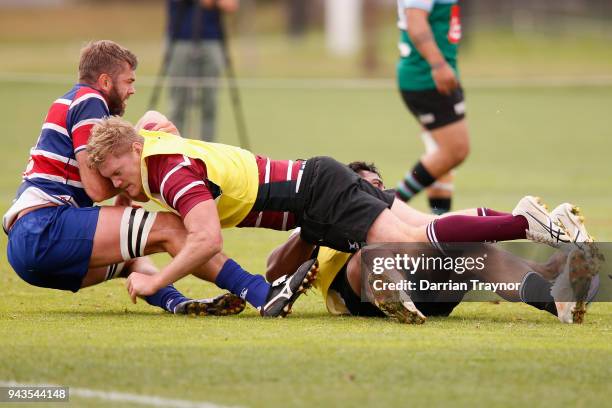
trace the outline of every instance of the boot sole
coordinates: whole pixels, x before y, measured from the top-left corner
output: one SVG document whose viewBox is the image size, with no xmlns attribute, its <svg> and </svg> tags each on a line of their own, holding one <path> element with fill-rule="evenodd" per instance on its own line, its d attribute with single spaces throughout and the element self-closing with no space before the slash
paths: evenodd
<svg viewBox="0 0 612 408">
<path fill-rule="evenodd" d="M 225 316 L 239 314 L 244 310 L 245 306 L 244 300 L 230 293 L 226 293 L 214 299 L 214 301 L 210 303 L 198 302 L 194 302 L 187 305 L 185 314 L 193 316 Z"/>
</svg>

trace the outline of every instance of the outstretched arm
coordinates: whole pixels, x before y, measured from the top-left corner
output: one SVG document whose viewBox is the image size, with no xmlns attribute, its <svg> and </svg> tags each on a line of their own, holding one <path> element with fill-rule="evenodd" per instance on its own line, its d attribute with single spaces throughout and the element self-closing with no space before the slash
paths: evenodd
<svg viewBox="0 0 612 408">
<path fill-rule="evenodd" d="M 222 251 L 222 239 L 220 223 L 215 202 L 210 199 L 199 203 L 191 209 L 184 218 L 183 222 L 187 232 L 187 236 L 183 247 L 167 266 L 161 270 L 159 274 L 152 276 L 134 272 L 129 277 L 126 284 L 130 296 L 135 304 L 137 296 L 149 296 L 164 287 L 173 283 L 200 268 L 216 255 Z"/>
</svg>

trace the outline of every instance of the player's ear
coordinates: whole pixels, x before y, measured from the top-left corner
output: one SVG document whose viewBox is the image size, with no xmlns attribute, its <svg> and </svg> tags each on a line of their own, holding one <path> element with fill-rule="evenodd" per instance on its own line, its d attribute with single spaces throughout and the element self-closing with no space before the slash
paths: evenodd
<svg viewBox="0 0 612 408">
<path fill-rule="evenodd" d="M 140 142 L 133 142 L 132 145 L 132 151 L 136 152 L 139 156 L 142 152 L 143 148 L 143 144 Z"/>
<path fill-rule="evenodd" d="M 113 83 L 112 78 L 107 73 L 103 73 L 99 75 L 97 83 L 99 88 L 107 92 L 111 90 Z"/>
</svg>

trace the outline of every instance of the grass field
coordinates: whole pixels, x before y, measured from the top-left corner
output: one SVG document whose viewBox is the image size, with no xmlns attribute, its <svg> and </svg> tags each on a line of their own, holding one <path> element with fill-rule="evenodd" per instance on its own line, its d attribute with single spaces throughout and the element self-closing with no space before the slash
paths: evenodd
<svg viewBox="0 0 612 408">
<path fill-rule="evenodd" d="M 404 326 L 385 320 L 328 316 L 317 293 L 299 300 L 288 320 L 261 320 L 252 308 L 232 318 L 183 318 L 165 314 L 141 302 L 132 306 L 119 280 L 73 294 L 39 289 L 25 284 L 13 272 L 5 257 L 6 236 L 0 233 L 0 381 L 61 384 L 76 388 L 119 392 L 215 404 L 260 407 L 303 406 L 609 406 L 609 383 L 612 376 L 612 304 L 593 304 L 583 326 L 562 326 L 553 317 L 521 304 L 465 303 L 448 318 L 431 318 L 424 326 Z M 610 152 L 612 148 L 609 113 L 612 102 L 612 85 L 592 86 L 475 86 L 466 90 L 473 152 L 458 173 L 455 208 L 483 205 L 509 211 L 524 194 L 540 194 L 551 206 L 568 199 L 583 207 L 589 229 L 600 242 L 612 240 Z M 243 89 L 243 100 L 255 152 L 281 159 L 327 154 L 344 161 L 359 159 L 376 161 L 389 185 L 393 185 L 422 151 L 416 124 L 404 109 L 395 90 L 383 89 Z M 8 208 L 49 103 L 67 90 L 69 83 L 29 83 L 1 79 L 4 72 L 41 72 L 72 75 L 80 41 L 105 32 L 81 27 L 82 37 L 64 31 L 46 44 L 16 22 L 0 30 L 0 79 L 3 138 L 0 153 L 0 210 Z M 539 53 L 529 52 L 533 61 L 518 62 L 496 49 L 492 40 L 474 44 L 464 70 L 468 79 L 479 79 L 485 70 L 492 77 L 546 75 L 557 60 L 555 75 L 605 75 L 612 73 L 610 47 L 594 40 L 565 44 L 566 55 L 543 39 L 533 42 Z M 266 253 L 286 237 L 284 233 L 230 230 L 224 234 L 226 251 L 251 272 L 263 272 Z M 156 41 L 135 30 L 117 33 L 141 55 L 144 76 L 155 72 L 159 52 Z M 222 142 L 237 143 L 229 103 L 224 92 L 221 101 L 220 133 Z M 190 296 L 209 296 L 218 292 L 213 286 L 189 277 L 176 286 Z M 140 404 L 76 396 L 71 397 L 71 406 L 103 407 L 132 407 Z M 143 85 L 129 103 L 126 117 L 134 121 L 144 110 L 151 89 Z M 262 52 L 280 64 L 263 63 L 263 76 L 293 76 L 279 71 L 283 63 L 279 48 L 262 48 Z M 332 68 L 315 74 L 337 76 L 333 62 L 321 60 Z M 510 44 L 506 34 L 501 33 L 497 44 Z M 418 198 L 413 205 L 426 210 L 424 198 Z M 262 39 L 260 44 L 282 44 L 276 39 Z M 156 255 L 156 262 L 162 266 L 169 258 Z M 514 55 L 523 51 L 519 42 L 512 51 Z M 30 20 L 17 12 L 13 19 Z M 483 58 L 489 50 L 496 58 Z M 145 16 L 155 21 L 159 14 Z"/>
</svg>

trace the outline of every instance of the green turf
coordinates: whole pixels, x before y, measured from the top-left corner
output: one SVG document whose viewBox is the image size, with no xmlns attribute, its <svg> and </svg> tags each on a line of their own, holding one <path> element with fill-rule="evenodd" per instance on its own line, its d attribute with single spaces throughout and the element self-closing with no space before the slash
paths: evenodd
<svg viewBox="0 0 612 408">
<path fill-rule="evenodd" d="M 463 303 L 450 318 L 431 319 L 423 326 L 404 326 L 380 319 L 328 317 L 317 293 L 298 301 L 291 316 L 284 320 L 261 320 L 252 308 L 233 318 L 185 318 L 166 315 L 141 302 L 132 306 L 119 280 L 73 294 L 37 289 L 22 282 L 11 270 L 4 254 L 7 238 L 0 233 L 0 381 L 48 383 L 232 405 L 263 407 L 300 406 L 609 406 L 609 381 L 612 375 L 612 304 L 593 304 L 583 326 L 562 326 L 552 317 L 521 304 Z M 472 154 L 458 172 L 455 208 L 484 205 L 509 211 L 523 194 L 539 194 L 552 205 L 567 199 L 582 206 L 591 232 L 601 241 L 612 240 L 609 109 L 612 104 L 612 86 L 467 88 Z M 391 187 L 422 151 L 415 122 L 406 112 L 395 90 L 279 89 L 243 89 L 243 101 L 255 152 L 278 158 L 302 158 L 325 153 L 346 161 L 360 159 L 376 161 Z M 545 75 L 557 67 L 560 74 L 607 73 L 612 59 L 608 45 L 595 41 L 559 44 L 542 38 L 512 40 L 503 32 L 495 39 L 479 39 L 470 50 L 464 72 L 469 77 L 519 75 Z M 67 90 L 67 84 L 29 84 L 1 81 L 3 121 L 0 186 L 0 210 L 7 209 L 49 103 Z M 88 35 L 76 36 L 64 29 L 47 43 L 29 29 L 31 16 L 24 14 L 0 24 L 0 71 L 52 72 L 71 76 L 81 40 L 105 34 L 100 28 L 78 28 Z M 258 38 L 261 66 L 242 66 L 245 72 L 266 76 L 340 76 L 353 66 L 351 61 L 323 59 L 309 71 L 303 56 L 287 62 L 284 57 L 292 48 L 274 36 Z M 287 235 L 275 232 L 230 230 L 224 235 L 226 251 L 252 272 L 262 272 L 266 253 Z M 121 29 L 115 34 L 142 55 L 142 74 L 154 73 L 159 52 L 156 39 L 140 31 Z M 237 139 L 226 93 L 221 93 L 220 141 L 236 143 Z M 192 297 L 216 294 L 214 287 L 189 277 L 176 286 Z M 145 108 L 150 88 L 140 87 L 130 102 L 126 117 L 134 121 Z M 321 59 L 319 35 L 314 33 L 303 46 L 305 56 Z M 137 406 L 74 397 L 71 406 Z M 156 256 L 159 266 L 167 262 L 167 256 Z M 527 52 L 530 61 L 512 57 Z M 413 203 L 426 210 L 423 197 Z M 159 12 L 149 18 L 161 22 Z M 557 53 L 564 46 L 568 54 Z"/>
<path fill-rule="evenodd" d="M 612 368 L 610 337 L 612 306 L 595 304 L 584 326 L 561 326 L 551 317 L 522 305 L 463 304 L 450 319 L 431 319 L 424 327 L 407 327 L 381 320 L 327 317 L 317 294 L 297 303 L 293 316 L 283 321 L 261 321 L 251 309 L 238 318 L 214 319 L 174 318 L 142 304 L 131 306 L 120 282 L 109 283 L 74 295 L 32 288 L 17 279 L 3 257 L 0 273 L 0 379 L 44 382 L 246 406 L 387 405 L 411 402 L 415 405 L 442 405 L 450 400 L 458 406 L 523 404 L 536 405 L 603 405 Z M 567 198 L 582 204 L 591 230 L 602 240 L 610 239 L 612 220 L 608 212 L 612 194 L 607 187 L 608 126 L 602 119 L 611 101 L 612 88 L 560 89 L 522 88 L 469 91 L 470 119 L 474 151 L 458 174 L 457 207 L 487 205 L 508 210 L 524 193 L 539 193 L 552 204 Z M 266 91 L 248 91 L 244 98 L 255 150 L 279 158 L 304 157 L 325 152 L 344 160 L 374 159 L 392 184 L 422 149 L 414 135 L 417 130 L 393 93 L 382 91 Z M 5 208 L 24 164 L 27 148 L 35 139 L 40 123 L 40 113 L 62 87 L 5 86 L 12 104 L 4 106 L 8 118 L 1 184 Z M 262 272 L 266 252 L 284 238 L 284 233 L 230 230 L 225 236 L 225 249 L 251 271 Z M 211 286 L 189 278 L 178 286 L 192 296 L 215 293 Z M 233 142 L 234 130 L 227 108 L 222 109 L 223 140 Z M 128 116 L 134 119 L 143 104 L 144 92 L 133 99 Z M 422 199 L 414 204 L 424 209 Z M 162 265 L 168 258 L 157 257 Z"/>
</svg>

